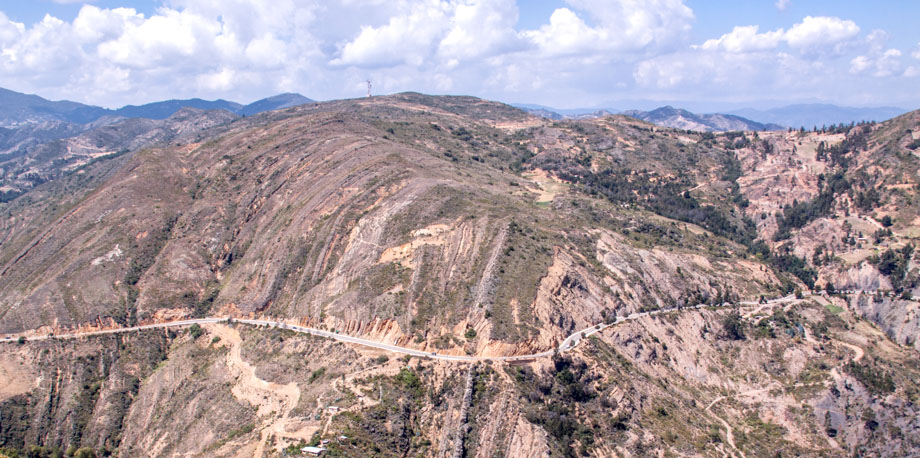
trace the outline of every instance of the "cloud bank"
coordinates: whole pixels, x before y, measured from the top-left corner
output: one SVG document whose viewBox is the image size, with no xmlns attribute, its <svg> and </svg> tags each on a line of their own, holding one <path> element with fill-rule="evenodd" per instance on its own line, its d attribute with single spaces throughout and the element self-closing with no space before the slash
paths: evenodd
<svg viewBox="0 0 920 458">
<path fill-rule="evenodd" d="M 829 16 L 806 16 L 784 28 L 762 31 L 757 24 L 735 26 L 731 31 L 697 44 L 689 42 L 696 14 L 681 0 L 568 0 L 537 26 L 526 30 L 518 25 L 519 12 L 527 3 L 513 0 L 346 0 L 337 3 L 313 0 L 168 0 L 152 14 L 146 16 L 130 8 L 102 8 L 86 3 L 70 23 L 48 15 L 34 25 L 14 22 L 0 11 L 0 87 L 110 106 L 177 97 L 223 97 L 246 101 L 283 91 L 295 91 L 319 99 L 361 96 L 366 78 L 382 93 L 409 90 L 438 93 L 464 93 L 511 101 L 524 100 L 561 105 L 599 103 L 616 98 L 717 98 L 738 100 L 772 93 L 789 97 L 842 98 L 841 103 L 854 103 L 854 88 L 870 88 L 859 96 L 867 101 L 897 99 L 897 90 L 915 86 L 920 69 L 920 47 L 902 50 L 886 47 L 887 33 L 879 30 L 864 32 L 854 20 Z M 775 6 L 784 11 L 789 2 L 780 0 Z"/>
</svg>

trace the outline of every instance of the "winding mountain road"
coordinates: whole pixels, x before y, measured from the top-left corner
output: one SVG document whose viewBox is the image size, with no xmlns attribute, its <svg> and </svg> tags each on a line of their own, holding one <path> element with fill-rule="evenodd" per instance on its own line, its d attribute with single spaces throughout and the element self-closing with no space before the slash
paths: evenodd
<svg viewBox="0 0 920 458">
<path fill-rule="evenodd" d="M 682 310 L 695 310 L 707 307 L 726 307 L 730 305 L 726 303 L 717 306 L 699 305 L 679 308 L 675 307 L 644 312 L 639 312 L 617 318 L 613 323 L 599 324 L 577 331 L 568 336 L 554 349 L 532 354 L 503 356 L 475 356 L 443 354 L 404 347 L 342 334 L 335 332 L 309 327 L 294 325 L 279 321 L 252 319 L 233 319 L 226 317 L 213 317 L 183 320 L 114 329 L 26 337 L 25 341 L 35 341 L 51 339 L 69 339 L 89 336 L 122 333 L 153 329 L 189 326 L 196 324 L 225 323 L 232 322 L 256 326 L 268 326 L 331 339 L 342 342 L 374 348 L 395 353 L 440 360 L 463 362 L 498 361 L 521 361 L 547 357 L 570 350 L 578 346 L 583 340 L 592 335 L 617 324 L 642 318 Z M 787 296 L 767 301 L 769 304 L 787 302 L 795 300 L 794 296 Z M 758 305 L 758 302 L 746 301 L 737 304 L 743 306 Z M 0 341 L 15 341 L 14 337 L 7 336 Z"/>
</svg>

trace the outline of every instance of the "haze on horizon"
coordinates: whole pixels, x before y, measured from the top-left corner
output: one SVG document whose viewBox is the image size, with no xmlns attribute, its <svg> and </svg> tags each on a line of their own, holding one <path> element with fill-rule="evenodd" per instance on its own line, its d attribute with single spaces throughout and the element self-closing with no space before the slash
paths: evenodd
<svg viewBox="0 0 920 458">
<path fill-rule="evenodd" d="M 320 1 L 214 0 L 99 0 L 92 2 L 59 0 L 0 5 L 0 88 L 110 107 L 175 98 L 222 98 L 245 103 L 281 92 L 297 92 L 317 100 L 360 97 L 369 78 L 377 94 L 411 91 L 440 94 L 465 94 L 508 102 L 537 103 L 562 108 L 601 106 L 634 109 L 644 101 L 679 103 L 701 111 L 817 102 L 859 106 L 891 105 L 909 109 L 920 107 L 920 32 L 910 20 L 920 16 L 920 4 L 888 1 L 874 3 L 788 0 L 749 2 L 678 0 L 448 0 L 344 0 L 331 6 Z"/>
</svg>

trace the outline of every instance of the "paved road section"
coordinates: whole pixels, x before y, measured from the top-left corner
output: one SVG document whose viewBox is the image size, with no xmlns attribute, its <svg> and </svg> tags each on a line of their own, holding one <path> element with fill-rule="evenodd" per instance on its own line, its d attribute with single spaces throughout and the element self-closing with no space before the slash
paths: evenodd
<svg viewBox="0 0 920 458">
<path fill-rule="evenodd" d="M 717 306 L 703 305 L 676 307 L 636 313 L 618 317 L 614 322 L 598 324 L 573 333 L 564 339 L 556 349 L 533 354 L 505 356 L 473 356 L 442 354 L 403 347 L 315 328 L 293 325 L 280 321 L 248 319 L 233 319 L 232 322 L 256 326 L 267 326 L 336 340 L 342 342 L 383 350 L 395 353 L 440 360 L 463 362 L 496 361 L 521 361 L 547 357 L 574 349 L 585 339 L 609 327 L 650 316 L 685 310 L 696 310 L 709 307 L 727 307 L 731 305 L 726 303 Z M 210 318 L 191 319 L 137 326 L 96 331 L 27 337 L 26 341 L 34 341 L 50 339 L 67 339 L 98 335 L 125 333 L 144 330 L 189 326 L 195 324 L 228 323 L 231 319 L 226 317 L 208 317 Z M 766 301 L 769 304 L 793 302 L 796 298 L 791 295 Z M 759 305 L 761 302 L 745 301 L 737 304 L 741 306 Z M 6 337 L 2 341 L 14 341 L 13 337 Z"/>
</svg>

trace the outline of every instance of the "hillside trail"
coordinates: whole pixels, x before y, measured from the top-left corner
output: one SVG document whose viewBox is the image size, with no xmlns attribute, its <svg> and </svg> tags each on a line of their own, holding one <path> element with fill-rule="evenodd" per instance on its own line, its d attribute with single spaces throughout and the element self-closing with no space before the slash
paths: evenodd
<svg viewBox="0 0 920 458">
<path fill-rule="evenodd" d="M 759 304 L 753 309 L 743 314 L 743 318 L 749 319 L 761 313 L 766 307 L 771 307 L 775 304 L 763 303 Z"/>
<path fill-rule="evenodd" d="M 715 404 L 729 397 L 731 397 L 726 395 L 715 398 L 706 408 L 705 411 L 713 415 L 723 426 L 726 432 L 726 441 L 731 448 L 739 454 L 742 458 L 746 458 L 746 456 L 736 445 L 734 439 L 733 430 L 729 423 L 726 420 L 712 412 L 710 410 Z M 730 396 L 742 396 L 748 393 L 740 393 Z M 750 391 L 765 391 L 770 389 L 765 388 L 764 389 L 752 390 Z M 726 453 L 723 449 L 723 454 L 727 454 Z"/>
<path fill-rule="evenodd" d="M 865 354 L 865 350 L 863 348 L 851 343 L 840 341 L 839 344 L 849 348 L 855 352 L 855 355 L 852 360 L 854 362 L 859 362 L 863 358 Z"/>
<path fill-rule="evenodd" d="M 297 439 L 309 440 L 316 428 L 308 426 L 292 431 L 288 431 L 288 426 L 300 426 L 295 424 L 301 421 L 289 418 L 290 413 L 298 404 L 301 393 L 296 383 L 292 382 L 284 385 L 262 380 L 256 375 L 254 367 L 241 357 L 241 336 L 236 329 L 220 324 L 213 324 L 205 326 L 211 333 L 220 338 L 220 345 L 228 345 L 227 363 L 228 369 L 237 382 L 231 390 L 235 397 L 256 407 L 258 417 L 262 419 L 260 440 L 253 457 L 260 458 L 264 455 L 266 443 L 273 435 Z"/>
<path fill-rule="evenodd" d="M 859 346 L 842 340 L 838 340 L 837 343 L 851 349 L 855 354 L 852 360 L 854 362 L 860 362 L 865 355 L 865 350 Z M 804 336 L 805 340 L 818 346 L 819 342 L 811 336 L 806 327 L 804 330 Z M 832 303 L 826 299 L 819 300 L 818 303 L 825 306 Z"/>
</svg>

